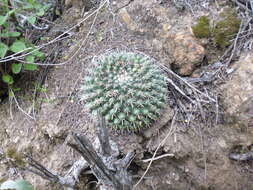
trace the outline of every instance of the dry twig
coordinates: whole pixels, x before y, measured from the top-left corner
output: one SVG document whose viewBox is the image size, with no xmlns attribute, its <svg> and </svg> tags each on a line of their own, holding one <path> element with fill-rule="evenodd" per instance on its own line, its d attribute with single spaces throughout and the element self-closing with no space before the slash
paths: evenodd
<svg viewBox="0 0 253 190">
<path fill-rule="evenodd" d="M 85 160 L 81 159 L 75 162 L 75 163 L 64 177 L 55 174 L 47 169 L 42 165 L 38 162 L 31 158 L 30 156 L 26 155 L 26 160 L 28 164 L 28 167 L 22 168 L 33 173 L 45 179 L 69 188 L 70 190 L 73 189 L 78 181 L 79 176 L 83 170 L 89 167 L 91 168 L 92 172 L 97 178 L 101 185 L 99 189 L 108 190 L 112 189 L 117 190 L 132 190 L 132 185 L 131 178 L 127 171 L 129 165 L 133 159 L 134 153 L 130 152 L 122 159 L 118 159 L 119 152 L 117 146 L 113 145 L 114 143 L 110 141 L 108 136 L 107 131 L 105 124 L 104 119 L 101 117 L 97 126 L 100 134 L 99 138 L 101 149 L 101 151 L 95 150 L 95 148 L 86 137 L 73 133 L 72 134 L 72 139 L 69 140 L 67 144 L 75 150 L 80 153 Z M 105 147 L 107 146 L 111 148 Z"/>
<path fill-rule="evenodd" d="M 174 116 L 171 122 L 171 126 L 169 131 L 167 135 L 165 137 L 159 144 L 156 149 L 149 163 L 147 168 L 140 179 L 139 179 L 137 183 L 135 184 L 133 189 L 136 189 L 137 187 L 141 182 L 142 181 L 149 170 L 156 156 L 157 152 L 160 148 L 162 146 L 163 146 L 168 138 L 169 137 L 171 136 L 174 130 L 174 125 L 177 114 L 177 111 L 176 111 Z"/>
</svg>

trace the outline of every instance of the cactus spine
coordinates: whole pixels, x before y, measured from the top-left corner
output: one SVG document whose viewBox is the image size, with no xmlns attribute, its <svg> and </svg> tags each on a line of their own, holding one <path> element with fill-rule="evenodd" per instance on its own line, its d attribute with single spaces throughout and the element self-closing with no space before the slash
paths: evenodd
<svg viewBox="0 0 253 190">
<path fill-rule="evenodd" d="M 93 114 L 100 114 L 104 116 L 109 126 L 117 130 L 121 130 L 136 131 L 146 126 L 150 126 L 154 121 L 158 119 L 162 111 L 166 104 L 167 88 L 165 75 L 153 61 L 152 59 L 147 56 L 134 53 L 124 52 L 116 52 L 118 53 L 113 53 L 102 56 L 93 63 L 93 67 L 90 69 L 89 76 L 85 77 L 82 94 L 82 98 L 86 103 L 86 105 Z"/>
</svg>

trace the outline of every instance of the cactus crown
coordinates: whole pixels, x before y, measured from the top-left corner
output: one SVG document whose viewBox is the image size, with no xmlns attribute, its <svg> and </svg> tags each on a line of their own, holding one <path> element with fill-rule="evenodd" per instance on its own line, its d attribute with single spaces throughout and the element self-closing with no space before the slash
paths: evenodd
<svg viewBox="0 0 253 190">
<path fill-rule="evenodd" d="M 108 125 L 114 129 L 121 130 L 136 131 L 146 126 L 149 126 L 158 118 L 166 104 L 166 100 L 167 88 L 165 76 L 158 66 L 153 63 L 152 59 L 147 56 L 134 53 L 122 52 L 117 53 L 113 53 L 103 56 L 94 62 L 94 67 L 90 69 L 89 76 L 85 77 L 84 84 L 82 88 L 83 90 L 82 99 L 86 101 L 86 105 L 93 114 L 100 114 L 105 117 Z"/>
</svg>

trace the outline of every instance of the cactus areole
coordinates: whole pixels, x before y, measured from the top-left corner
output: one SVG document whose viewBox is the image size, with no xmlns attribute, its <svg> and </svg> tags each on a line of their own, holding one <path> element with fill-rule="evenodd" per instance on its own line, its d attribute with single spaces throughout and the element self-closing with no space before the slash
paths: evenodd
<svg viewBox="0 0 253 190">
<path fill-rule="evenodd" d="M 150 57 L 135 53 L 123 52 L 119 52 L 103 55 L 92 63 L 92 67 L 89 71 L 89 75 L 85 77 L 82 94 L 82 99 L 86 102 L 85 104 L 93 115 L 101 114 L 105 119 L 109 127 L 118 130 L 138 131 L 144 127 L 151 126 L 154 121 L 158 119 L 161 114 L 163 109 L 166 105 L 167 90 L 166 79 L 165 75 Z"/>
</svg>

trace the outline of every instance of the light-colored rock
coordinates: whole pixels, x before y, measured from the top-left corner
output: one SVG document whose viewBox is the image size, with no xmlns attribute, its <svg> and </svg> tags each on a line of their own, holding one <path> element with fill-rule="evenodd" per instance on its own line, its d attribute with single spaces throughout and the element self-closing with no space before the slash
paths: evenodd
<svg viewBox="0 0 253 190">
<path fill-rule="evenodd" d="M 55 125 L 54 125 L 51 123 L 48 124 L 43 126 L 42 128 L 43 132 L 49 136 L 49 138 L 53 138 L 51 139 L 63 136 L 67 129 L 63 127 L 59 127 Z"/>
<path fill-rule="evenodd" d="M 244 101 L 240 107 L 239 105 L 239 107 L 236 114 L 239 121 L 241 123 L 248 127 L 253 127 L 253 96 L 250 96 L 248 100 Z"/>
<path fill-rule="evenodd" d="M 134 31 L 138 29 L 136 28 L 138 28 L 136 23 L 134 22 L 129 14 L 125 8 L 123 8 L 119 13 L 119 15 L 122 19 L 125 24 L 126 22 L 126 24 L 128 28 L 128 29 Z"/>
<path fill-rule="evenodd" d="M 185 76 L 191 75 L 194 70 L 202 61 L 205 55 L 205 49 L 200 44 L 194 36 L 189 32 L 180 32 L 175 35 L 173 40 L 174 42 L 174 46 L 173 51 L 174 62 L 172 65 L 174 69 L 178 72 L 178 74 Z"/>
<path fill-rule="evenodd" d="M 253 97 L 253 53 L 251 52 L 252 53 L 243 54 L 239 60 L 239 61 L 234 64 L 233 67 L 235 71 L 232 75 L 232 77 L 223 87 L 224 104 L 226 107 L 226 112 L 231 115 L 237 113 L 235 112 L 240 112 L 239 108 L 244 102 L 249 101 L 249 99 Z"/>
</svg>

